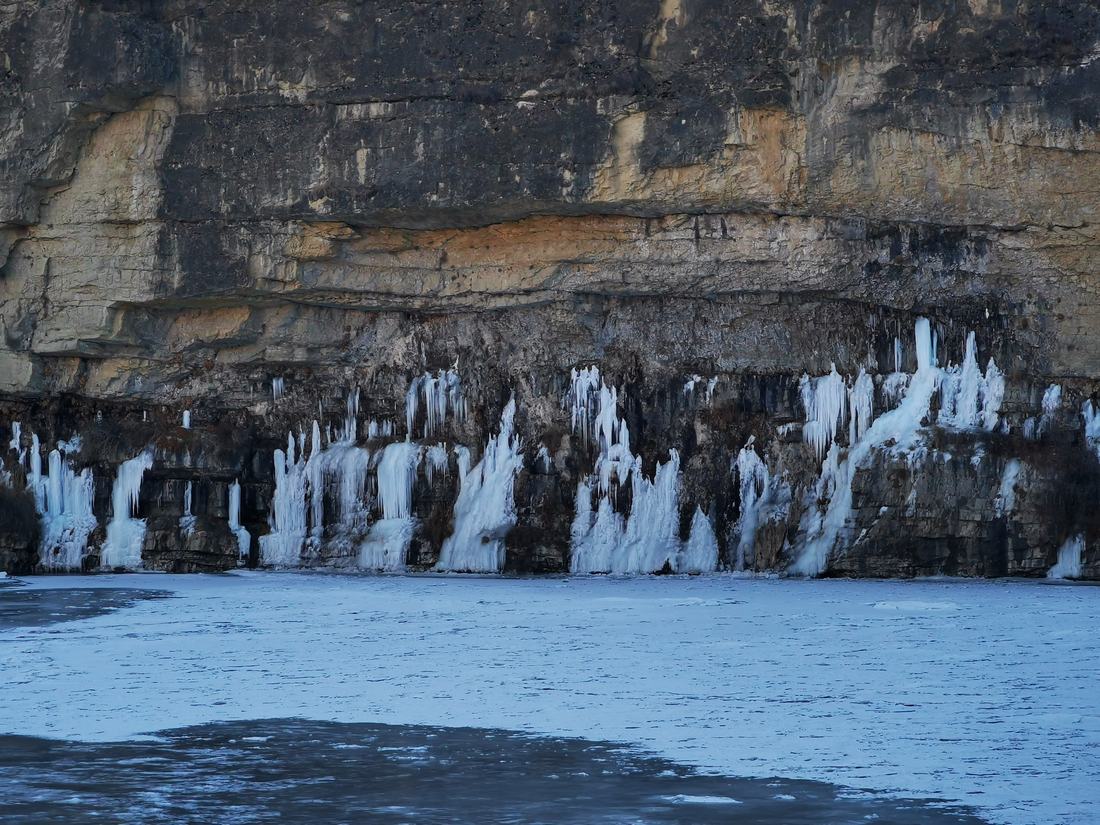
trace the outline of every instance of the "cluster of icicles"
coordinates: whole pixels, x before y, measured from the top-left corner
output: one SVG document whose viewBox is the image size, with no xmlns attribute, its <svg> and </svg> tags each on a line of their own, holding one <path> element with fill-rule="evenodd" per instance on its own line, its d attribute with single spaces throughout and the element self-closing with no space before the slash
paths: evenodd
<svg viewBox="0 0 1100 825">
<path fill-rule="evenodd" d="M 652 478 L 645 475 L 641 456 L 631 453 L 629 429 L 618 413 L 618 392 L 602 381 L 597 366 L 571 372 L 571 426 L 596 453 L 594 474 L 579 481 L 571 533 L 572 549 L 570 566 L 572 573 L 647 573 L 665 570 L 696 573 L 712 572 L 717 568 L 718 546 L 711 521 L 701 508 L 695 509 L 687 542 L 679 539 L 679 512 L 680 465 L 677 451 L 670 448 L 668 462 L 657 464 Z M 630 510 L 625 516 L 616 510 L 616 496 L 629 484 Z M 684 391 L 690 391 L 693 382 Z"/>
<path fill-rule="evenodd" d="M 505 536 L 518 521 L 512 491 L 523 462 L 523 446 L 514 429 L 515 403 L 510 399 L 477 464 L 465 446 L 414 442 L 415 425 L 425 442 L 440 432 L 448 417 L 460 423 L 468 413 L 459 373 L 452 369 L 415 377 L 405 398 L 406 438 L 374 448 L 358 444 L 358 390 L 349 393 L 343 425 L 336 433 L 314 421 L 309 433 L 288 434 L 287 448 L 274 450 L 275 487 L 270 514 L 270 532 L 259 539 L 261 564 L 296 568 L 323 547 L 369 571 L 402 571 L 417 527 L 412 495 L 420 472 L 429 480 L 449 473 L 452 451 L 459 481 L 451 534 L 443 542 L 437 570 L 498 573 L 504 566 Z M 846 379 L 834 369 L 820 377 L 802 376 L 799 393 L 805 411 L 802 438 L 821 463 L 820 475 L 806 494 L 789 573 L 813 576 L 825 571 L 830 554 L 851 539 L 852 477 L 876 450 L 887 450 L 916 464 L 927 450 L 923 427 L 933 421 L 933 401 L 939 397 L 934 422 L 945 429 L 996 429 L 1006 381 L 992 359 L 980 369 L 974 333 L 967 335 L 961 364 L 938 366 L 936 335 L 923 317 L 914 324 L 915 373 L 901 371 L 903 343 L 895 341 L 895 371 L 877 380 L 865 371 Z M 680 459 L 675 449 L 647 475 L 641 456 L 632 452 L 629 427 L 620 414 L 620 391 L 607 385 L 596 366 L 572 371 L 565 399 L 572 430 L 593 458 L 593 472 L 578 482 L 571 533 L 570 569 L 575 573 L 710 573 L 718 568 L 719 548 L 711 516 L 699 505 L 693 510 L 687 540 L 680 539 L 681 506 Z M 32 433 L 30 451 L 23 446 L 18 422 L 9 446 L 24 469 L 42 524 L 41 562 L 46 569 L 79 570 L 97 520 L 92 510 L 94 486 L 91 468 L 73 469 L 79 441 L 60 442 L 48 453 L 44 472 L 41 445 Z M 793 493 L 782 472 L 771 472 L 752 437 L 733 461 L 741 514 L 729 531 L 730 557 L 735 571 L 753 567 L 761 527 L 788 519 Z M 146 523 L 136 515 L 142 476 L 153 464 L 151 450 L 120 464 L 111 494 L 112 513 L 100 553 L 102 567 L 139 568 Z M 1052 384 L 1043 395 L 1042 415 L 1024 422 L 1024 436 L 1035 439 L 1048 430 L 1061 403 L 1061 387 Z M 1063 544 L 1051 577 L 1080 576 L 1084 538 L 1076 534 Z M 245 558 L 252 538 L 240 522 L 241 488 L 235 481 L 228 489 L 229 526 Z M 1012 510 L 1021 461 L 1007 461 L 995 506 L 1001 515 Z M 1100 459 L 1100 411 L 1087 401 L 1082 409 L 1086 441 Z M 392 421 L 369 421 L 363 426 L 368 441 L 394 436 Z M 709 405 L 717 380 L 693 376 L 683 385 L 686 396 L 702 385 Z M 194 528 L 189 482 L 179 529 L 185 534 Z M 273 381 L 273 397 L 280 398 L 286 387 Z M 535 459 L 551 464 L 543 446 Z"/>
<path fill-rule="evenodd" d="M 275 489 L 272 505 L 270 533 L 260 538 L 261 562 L 275 566 L 297 566 L 305 555 L 316 552 L 323 544 L 338 555 L 354 557 L 362 570 L 403 571 L 416 526 L 412 494 L 421 466 L 428 480 L 449 471 L 449 453 L 443 444 L 420 445 L 411 440 L 421 406 L 425 410 L 422 438 L 429 439 L 443 426 L 448 415 L 459 422 L 466 417 L 466 404 L 456 370 L 440 371 L 434 375 L 427 373 L 413 380 L 406 397 L 406 439 L 375 449 L 357 445 L 358 391 L 348 396 L 348 411 L 343 430 L 323 443 L 320 426 L 314 420 L 308 446 L 305 433 L 289 434 L 286 450 L 274 451 Z M 460 488 L 454 507 L 454 530 L 443 544 L 437 570 L 498 573 L 504 562 L 504 537 L 516 521 L 513 493 L 515 475 L 522 465 L 522 445 L 514 433 L 515 401 L 509 401 L 502 413 L 497 434 L 487 442 L 480 461 L 472 467 L 469 448 L 458 444 L 454 448 Z M 367 438 L 392 434 L 392 428 L 371 424 Z M 326 513 L 325 501 L 327 494 L 335 500 L 335 512 Z"/>
<path fill-rule="evenodd" d="M 81 570 L 88 551 L 89 537 L 99 524 L 93 510 L 95 486 L 92 468 L 86 467 L 77 472 L 72 463 L 82 447 L 79 436 L 59 443 L 47 454 L 45 473 L 42 460 L 42 446 L 36 433 L 31 433 L 29 450 L 22 445 L 22 425 L 13 421 L 9 450 L 16 452 L 16 463 L 24 469 L 41 525 L 39 556 L 42 569 L 61 572 Z M 141 569 L 146 522 L 137 516 L 142 479 L 153 464 L 153 451 L 148 449 L 119 465 L 111 492 L 111 514 L 106 526 L 106 536 L 99 553 L 100 567 L 104 569 Z M 240 484 L 235 480 L 229 489 L 229 528 L 238 540 L 241 556 L 247 558 L 251 537 L 240 523 Z M 191 512 L 192 482 L 187 482 L 184 495 L 184 513 L 180 520 L 180 531 L 186 535 L 193 531 L 196 520 Z M 183 427 L 190 428 L 190 413 L 183 414 Z M 4 474 L 0 481 L 10 485 L 10 475 Z"/>
<path fill-rule="evenodd" d="M 886 449 L 917 463 L 925 450 L 920 428 L 930 420 L 932 401 L 939 394 L 938 424 L 947 429 L 996 429 L 1005 388 L 1004 376 L 991 358 L 983 374 L 977 362 L 974 332 L 967 336 L 962 364 L 943 367 L 937 365 L 937 341 L 928 319 L 916 320 L 914 339 L 917 370 L 911 375 L 901 371 L 902 342 L 895 340 L 895 371 L 882 381 L 882 394 L 887 410 L 874 417 L 875 382 L 863 369 L 853 381 L 846 381 L 833 368 L 828 375 L 816 378 L 803 376 L 800 388 L 806 419 L 802 436 L 822 462 L 820 477 L 807 493 L 795 557 L 789 572 L 813 576 L 823 573 L 832 550 L 845 538 L 852 504 L 852 482 L 855 473 L 876 450 Z M 843 457 L 836 437 L 847 423 L 849 444 Z"/>
<path fill-rule="evenodd" d="M 32 432 L 29 453 L 21 444 L 22 429 L 19 422 L 13 422 L 9 449 L 17 453 L 17 461 L 24 469 L 41 523 L 40 558 L 43 569 L 61 571 L 80 570 L 87 550 L 88 538 L 98 523 L 93 511 L 94 479 L 90 467 L 75 472 L 72 462 L 81 445 L 79 437 L 60 442 L 47 454 L 47 471 L 43 471 L 41 444 L 37 435 Z M 145 532 L 145 521 L 135 517 L 142 475 L 152 464 L 152 453 L 146 451 L 120 465 L 112 490 L 112 515 L 107 524 L 106 538 L 100 550 L 100 565 L 105 568 L 123 567 L 135 569 L 141 566 L 141 549 Z"/>
</svg>

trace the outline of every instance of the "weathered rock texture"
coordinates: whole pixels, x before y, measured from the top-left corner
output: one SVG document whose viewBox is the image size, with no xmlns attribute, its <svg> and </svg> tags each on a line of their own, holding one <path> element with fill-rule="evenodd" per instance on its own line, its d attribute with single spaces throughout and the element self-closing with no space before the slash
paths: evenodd
<svg viewBox="0 0 1100 825">
<path fill-rule="evenodd" d="M 928 419 L 929 456 L 914 465 L 879 452 L 854 475 L 850 538 L 832 551 L 826 572 L 857 575 L 1044 575 L 1067 537 L 1086 535 L 1083 576 L 1100 577 L 1100 466 L 1082 434 L 1081 404 L 1100 388 L 1100 9 L 1090 0 L 621 0 L 609 3 L 496 2 L 256 4 L 239 0 L 12 0 L 0 4 L 0 441 L 13 419 L 47 443 L 82 434 L 78 465 L 94 468 L 97 520 L 84 567 L 95 567 L 117 464 L 152 443 L 157 457 L 141 488 L 146 567 L 218 570 L 238 563 L 226 510 L 227 484 L 242 480 L 244 523 L 255 539 L 268 530 L 273 451 L 291 429 L 340 420 L 348 388 L 361 387 L 361 418 L 393 418 L 404 437 L 404 393 L 415 374 L 458 363 L 471 415 L 439 436 L 479 450 L 512 392 L 526 459 L 515 490 L 519 522 L 507 538 L 510 570 L 567 569 L 576 482 L 592 467 L 561 406 L 570 368 L 595 364 L 621 390 L 621 409 L 648 469 L 672 447 L 681 451 L 684 530 L 697 504 L 712 518 L 726 566 L 741 502 L 729 464 L 751 434 L 773 473 L 787 473 L 795 502 L 784 523 L 762 526 L 750 567 L 784 570 L 797 546 L 799 517 L 820 465 L 798 437 L 800 375 L 891 373 L 895 335 L 904 342 L 910 372 L 913 320 L 928 316 L 939 333 L 941 363 L 960 360 L 967 330 L 1008 376 L 1000 426 L 993 432 L 947 433 Z M 409 564 L 431 565 L 449 528 L 456 480 L 419 477 L 414 499 L 419 522 Z M 1062 385 L 1064 403 L 1040 439 L 1024 439 L 1022 427 L 1051 383 Z M 995 512 L 1005 462 L 1024 463 L 1012 513 Z M 196 530 L 186 537 L 176 528 L 186 481 L 193 481 Z M 711 399 L 681 389 L 692 374 L 719 378 Z M 0 558 L 28 539 L 0 524 Z M 14 487 L 27 469 L 5 453 Z M 287 395 L 272 401 L 272 378 L 285 378 Z M 551 465 L 534 460 L 540 443 L 549 449 Z M 181 410 L 192 409 L 192 430 L 180 428 Z"/>
</svg>

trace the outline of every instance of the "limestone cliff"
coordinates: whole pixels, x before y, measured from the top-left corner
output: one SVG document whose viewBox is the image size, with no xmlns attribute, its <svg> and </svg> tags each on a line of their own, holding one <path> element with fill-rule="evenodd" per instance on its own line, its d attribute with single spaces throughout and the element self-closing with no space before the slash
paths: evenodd
<svg viewBox="0 0 1100 825">
<path fill-rule="evenodd" d="M 254 3 L 247 0 L 9 0 L 0 4 L 0 422 L 7 490 L 0 490 L 0 557 L 9 570 L 109 566 L 130 523 L 143 567 L 222 570 L 242 562 L 422 569 L 475 549 L 507 570 L 683 570 L 717 567 L 849 575 L 1045 575 L 1063 557 L 1074 576 L 1100 578 L 1100 432 L 1092 404 L 1100 385 L 1100 231 L 1100 9 L 1091 0 L 688 0 Z M 122 463 L 148 453 L 149 465 L 127 489 Z"/>
</svg>

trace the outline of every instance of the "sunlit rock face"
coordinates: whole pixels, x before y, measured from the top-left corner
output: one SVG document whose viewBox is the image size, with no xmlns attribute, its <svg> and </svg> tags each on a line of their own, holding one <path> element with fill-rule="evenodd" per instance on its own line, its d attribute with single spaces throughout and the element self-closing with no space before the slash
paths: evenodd
<svg viewBox="0 0 1100 825">
<path fill-rule="evenodd" d="M 22 1 L 0 10 L 0 325 L 0 448 L 4 462 L 0 554 L 8 570 L 227 569 L 244 563 L 377 570 L 646 572 L 775 571 L 812 575 L 1100 575 L 1100 431 L 1093 400 L 1100 383 L 1097 205 L 1100 201 L 1100 13 L 1093 3 L 854 3 L 634 0 L 564 11 L 558 4 L 316 4 L 259 10 L 227 0 L 135 4 Z"/>
</svg>

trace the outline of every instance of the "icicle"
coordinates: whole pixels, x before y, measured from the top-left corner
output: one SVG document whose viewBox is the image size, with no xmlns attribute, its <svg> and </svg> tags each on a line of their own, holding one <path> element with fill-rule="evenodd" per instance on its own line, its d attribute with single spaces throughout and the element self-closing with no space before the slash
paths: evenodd
<svg viewBox="0 0 1100 825">
<path fill-rule="evenodd" d="M 285 379 L 282 377 L 272 377 L 272 394 L 273 402 L 279 401 L 283 396 L 285 392 Z"/>
<path fill-rule="evenodd" d="M 139 503 L 140 487 L 144 472 L 153 466 L 153 454 L 151 450 L 146 450 L 134 458 L 124 461 L 119 467 L 117 476 L 112 489 L 112 517 L 108 523 L 106 540 L 101 551 L 101 565 L 105 568 L 119 568 L 137 569 L 141 567 L 141 557 L 146 524 L 144 519 L 135 518 L 133 514 Z"/>
<path fill-rule="evenodd" d="M 575 573 L 611 572 L 630 573 L 651 573 L 674 565 L 681 549 L 678 534 L 679 455 L 672 449 L 667 464 L 658 464 L 652 481 L 643 476 L 640 458 L 631 454 L 629 428 L 618 416 L 617 391 L 600 381 L 598 391 L 591 388 L 590 378 L 580 382 L 586 392 L 584 408 L 575 407 L 583 423 L 591 420 L 595 442 L 599 452 L 593 479 L 579 482 L 572 536 L 571 571 Z M 615 512 L 612 500 L 616 487 L 629 479 L 632 485 L 631 512 L 625 520 Z M 600 500 L 593 520 L 591 499 L 593 480 L 599 481 L 596 493 Z M 589 404 L 598 403 L 598 413 L 593 420 Z"/>
<path fill-rule="evenodd" d="M 803 440 L 812 445 L 816 456 L 821 459 L 825 454 L 845 420 L 845 403 L 847 391 L 844 381 L 833 364 L 828 375 L 811 379 L 808 375 L 804 375 L 800 383 L 800 394 L 806 413 L 806 420 L 803 429 Z"/>
<path fill-rule="evenodd" d="M 40 449 L 40 442 L 37 434 L 32 432 L 31 441 L 29 485 L 35 498 L 36 506 L 39 512 L 47 512 L 45 489 L 43 485 L 42 460 Z"/>
<path fill-rule="evenodd" d="M 755 436 L 750 436 L 748 441 L 738 454 L 735 465 L 739 488 L 740 513 L 734 531 L 738 538 L 734 569 L 738 571 L 746 569 L 746 565 L 754 561 L 755 538 L 760 519 L 763 497 L 769 483 L 769 474 L 766 466 L 757 453 L 754 447 Z"/>
<path fill-rule="evenodd" d="M 21 422 L 15 421 L 11 424 L 12 430 L 12 436 L 9 442 L 9 449 L 17 453 L 17 461 L 20 466 L 24 465 L 26 455 L 26 451 L 21 445 Z"/>
<path fill-rule="evenodd" d="M 1062 398 L 1062 391 L 1059 384 L 1050 384 L 1045 391 L 1042 400 L 1042 413 L 1037 422 L 1034 418 L 1028 418 L 1024 423 L 1024 438 L 1030 440 L 1036 440 L 1049 432 L 1055 416 L 1061 406 Z"/>
<path fill-rule="evenodd" d="M 191 410 L 184 410 L 182 416 L 182 429 L 190 429 L 191 425 Z"/>
<path fill-rule="evenodd" d="M 348 392 L 346 400 L 346 411 L 340 441 L 346 443 L 354 443 L 357 436 L 357 418 L 359 407 L 359 398 L 360 392 L 358 387 Z"/>
<path fill-rule="evenodd" d="M 197 519 L 192 513 L 193 481 L 187 481 L 184 491 L 183 513 L 179 520 L 179 529 L 185 537 L 189 536 L 193 533 Z"/>
<path fill-rule="evenodd" d="M 540 446 L 536 455 L 536 462 L 541 463 L 543 473 L 549 474 L 552 469 L 552 461 L 548 449 L 545 445 L 540 445 Z"/>
<path fill-rule="evenodd" d="M 420 447 L 404 442 L 395 442 L 385 447 L 377 471 L 380 509 L 385 519 L 408 518 L 411 513 L 412 494 L 420 455 Z"/>
<path fill-rule="evenodd" d="M 599 396 L 603 385 L 598 367 L 594 365 L 580 370 L 573 368 L 570 374 L 570 388 L 563 402 L 563 408 L 567 402 L 571 409 L 571 431 L 575 433 L 580 432 L 583 441 L 586 445 L 592 437 L 591 429 L 593 425 L 595 411 L 599 409 Z"/>
<path fill-rule="evenodd" d="M 236 478 L 228 489 L 228 526 L 238 541 L 239 559 L 243 562 L 247 561 L 250 553 L 251 539 L 249 531 L 241 525 L 240 519 L 241 499 L 241 486 Z"/>
<path fill-rule="evenodd" d="M 975 332 L 967 334 L 963 364 L 941 371 L 941 407 L 938 418 L 940 425 L 964 429 L 979 427 L 991 432 L 996 426 L 1005 388 L 1004 377 L 991 357 L 983 375 L 977 363 Z"/>
<path fill-rule="evenodd" d="M 462 391 L 460 377 L 455 369 L 439 370 L 435 376 L 427 372 L 412 381 L 406 395 L 406 440 L 411 440 L 422 394 L 426 413 L 426 421 L 422 432 L 424 438 L 428 438 L 443 426 L 448 409 L 456 421 L 462 421 L 466 418 L 467 406 Z"/>
<path fill-rule="evenodd" d="M 671 566 L 679 550 L 678 526 L 679 458 L 677 450 L 669 449 L 669 462 L 657 465 L 652 482 L 643 476 L 641 458 L 637 457 L 631 474 L 632 490 L 631 512 L 626 522 L 622 544 L 612 559 L 612 573 L 642 573 L 659 572 L 667 565 Z"/>
<path fill-rule="evenodd" d="M 695 385 L 703 381 L 703 377 L 697 374 L 693 374 L 688 379 L 684 385 L 683 390 L 684 397 L 688 397 L 693 394 Z"/>
<path fill-rule="evenodd" d="M 575 515 L 571 532 L 571 554 L 570 569 L 572 573 L 611 572 L 613 564 L 613 558 L 623 540 L 624 522 L 621 515 L 615 511 L 608 495 L 599 495 L 597 512 L 594 519 L 591 512 L 592 492 L 590 484 L 583 479 L 578 485 Z"/>
<path fill-rule="evenodd" d="M 985 431 L 992 432 L 996 427 L 999 420 L 999 411 L 1005 394 L 1005 379 L 1003 374 L 998 368 L 992 358 L 989 359 L 983 379 L 982 390 L 982 404 L 980 422 Z"/>
<path fill-rule="evenodd" d="M 1057 563 L 1047 572 L 1047 578 L 1054 579 L 1073 579 L 1080 578 L 1082 570 L 1082 554 L 1085 547 L 1084 535 L 1078 534 L 1067 539 L 1059 550 Z"/>
<path fill-rule="evenodd" d="M 305 464 L 305 478 L 309 496 L 309 528 L 310 547 L 316 549 L 323 538 L 324 526 L 324 495 L 325 489 L 324 480 L 325 458 L 322 452 L 319 421 L 313 420 L 311 432 L 311 448 L 309 457 Z"/>
<path fill-rule="evenodd" d="M 848 391 L 848 401 L 850 413 L 849 422 L 849 445 L 854 444 L 865 433 L 873 418 L 874 381 L 862 368 L 853 385 Z"/>
<path fill-rule="evenodd" d="M 429 485 L 433 482 L 433 478 L 435 473 L 447 474 L 449 470 L 449 458 L 445 445 L 441 443 L 425 448 L 425 473 Z"/>
<path fill-rule="evenodd" d="M 705 394 L 705 400 L 708 405 L 711 403 L 714 391 L 718 382 L 718 377 L 715 376 L 710 378 L 707 383 Z"/>
<path fill-rule="evenodd" d="M 441 570 L 467 572 L 499 572 L 503 566 L 505 551 L 504 538 L 516 521 L 513 493 L 514 479 L 522 464 L 521 443 L 518 437 L 513 435 L 515 402 L 512 397 L 501 414 L 499 434 L 487 443 L 482 459 L 477 465 L 469 469 L 469 455 L 459 452 L 460 490 L 454 506 L 454 532 L 444 542 L 437 568 Z"/>
<path fill-rule="evenodd" d="M 678 573 L 709 573 L 716 571 L 718 558 L 718 545 L 710 520 L 699 506 L 693 516 L 689 538 L 676 558 L 674 569 Z"/>
<path fill-rule="evenodd" d="M 387 419 L 380 422 L 373 419 L 368 422 L 368 431 L 367 435 L 368 439 L 372 439 L 392 437 L 395 429 L 393 421 Z"/>
</svg>

